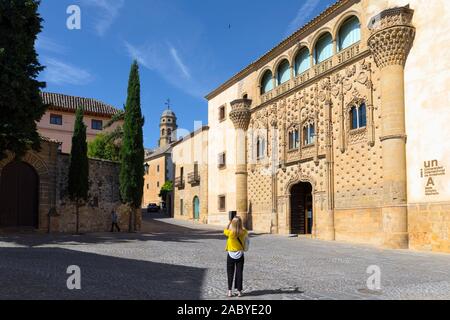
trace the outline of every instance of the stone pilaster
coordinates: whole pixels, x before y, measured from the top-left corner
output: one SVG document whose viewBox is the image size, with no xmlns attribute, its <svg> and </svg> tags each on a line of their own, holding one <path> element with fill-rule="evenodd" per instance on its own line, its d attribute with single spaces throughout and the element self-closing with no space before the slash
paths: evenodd
<svg viewBox="0 0 450 320">
<path fill-rule="evenodd" d="M 250 106 L 253 101 L 246 99 L 240 99 L 231 102 L 231 107 L 230 118 L 235 126 L 236 134 L 236 210 L 239 216 L 241 216 L 245 225 L 247 225 L 248 216 L 247 183 L 247 145 L 246 136 L 250 121 L 251 115 Z"/>
<path fill-rule="evenodd" d="M 368 45 L 373 55 L 375 62 L 380 69 L 381 73 L 382 134 L 381 139 L 383 154 L 383 201 L 382 216 L 385 247 L 397 249 L 408 247 L 407 188 L 406 155 L 405 103 L 404 88 L 404 67 L 415 37 L 415 28 L 411 25 L 414 11 L 406 7 L 388 9 L 371 19 L 371 35 L 368 40 Z"/>
</svg>

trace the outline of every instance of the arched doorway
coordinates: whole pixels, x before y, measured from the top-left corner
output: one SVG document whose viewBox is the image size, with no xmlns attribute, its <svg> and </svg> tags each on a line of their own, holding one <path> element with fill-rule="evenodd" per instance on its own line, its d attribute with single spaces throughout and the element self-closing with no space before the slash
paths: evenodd
<svg viewBox="0 0 450 320">
<path fill-rule="evenodd" d="M 29 227 L 38 228 L 38 213 L 39 209 L 38 205 L 39 193 L 39 178 L 34 168 L 24 162 L 18 161 L 14 161 L 3 168 L 1 176 L 0 187 L 0 227 Z"/>
<path fill-rule="evenodd" d="M 291 189 L 291 197 L 290 201 L 291 209 L 291 234 L 300 234 L 307 235 L 312 234 L 313 222 L 313 211 L 312 184 L 303 182 L 293 186 Z"/>
<path fill-rule="evenodd" d="M 193 210 L 194 220 L 199 220 L 200 218 L 200 204 L 199 199 L 196 195 L 193 200 Z"/>
</svg>

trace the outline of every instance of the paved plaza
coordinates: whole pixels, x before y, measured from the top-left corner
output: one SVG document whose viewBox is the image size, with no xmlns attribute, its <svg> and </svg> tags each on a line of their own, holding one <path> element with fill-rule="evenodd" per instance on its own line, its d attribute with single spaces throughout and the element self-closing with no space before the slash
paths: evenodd
<svg viewBox="0 0 450 320">
<path fill-rule="evenodd" d="M 161 217 L 147 216 L 144 221 L 142 234 L 45 235 L 29 234 L 20 235 L 0 234 L 0 299 L 226 299 L 225 240 L 218 228 L 187 223 Z M 370 247 L 279 236 L 253 234 L 251 238 L 251 250 L 247 253 L 244 275 L 245 299 L 300 299 L 450 299 L 450 255 L 383 250 Z M 66 284 L 68 276 L 67 268 L 72 265 L 79 266 L 81 271 L 81 290 L 68 290 Z M 381 291 L 372 291 L 367 288 L 367 279 L 371 276 L 367 272 L 368 266 L 378 266 L 381 271 Z"/>
</svg>

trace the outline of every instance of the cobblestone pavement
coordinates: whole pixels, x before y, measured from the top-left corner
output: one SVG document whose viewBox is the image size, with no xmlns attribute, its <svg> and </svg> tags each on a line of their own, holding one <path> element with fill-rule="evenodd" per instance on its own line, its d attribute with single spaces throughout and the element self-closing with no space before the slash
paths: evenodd
<svg viewBox="0 0 450 320">
<path fill-rule="evenodd" d="M 220 229 L 162 218 L 153 218 L 146 217 L 141 234 L 47 235 L 26 234 L 22 235 L 0 235 L 0 299 L 225 299 L 226 287 L 224 240 Z M 247 253 L 244 278 L 245 299 L 417 299 L 450 299 L 450 255 L 433 254 L 402 251 L 379 250 L 371 247 L 278 236 L 252 234 L 251 239 L 251 250 Z M 69 275 L 65 272 L 70 264 L 81 267 L 81 290 L 69 291 L 65 285 Z M 381 269 L 381 291 L 371 291 L 367 289 L 367 267 L 375 265 Z"/>
</svg>

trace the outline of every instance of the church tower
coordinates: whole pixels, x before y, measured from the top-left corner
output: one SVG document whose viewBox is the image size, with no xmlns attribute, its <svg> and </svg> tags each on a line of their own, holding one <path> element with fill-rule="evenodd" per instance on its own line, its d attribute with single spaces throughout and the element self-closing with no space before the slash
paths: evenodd
<svg viewBox="0 0 450 320">
<path fill-rule="evenodd" d="M 175 113 L 170 109 L 170 105 L 167 103 L 168 108 L 163 113 L 160 120 L 160 132 L 159 147 L 164 147 L 168 145 L 176 140 L 176 131 L 178 127 L 176 122 L 177 120 Z"/>
</svg>

